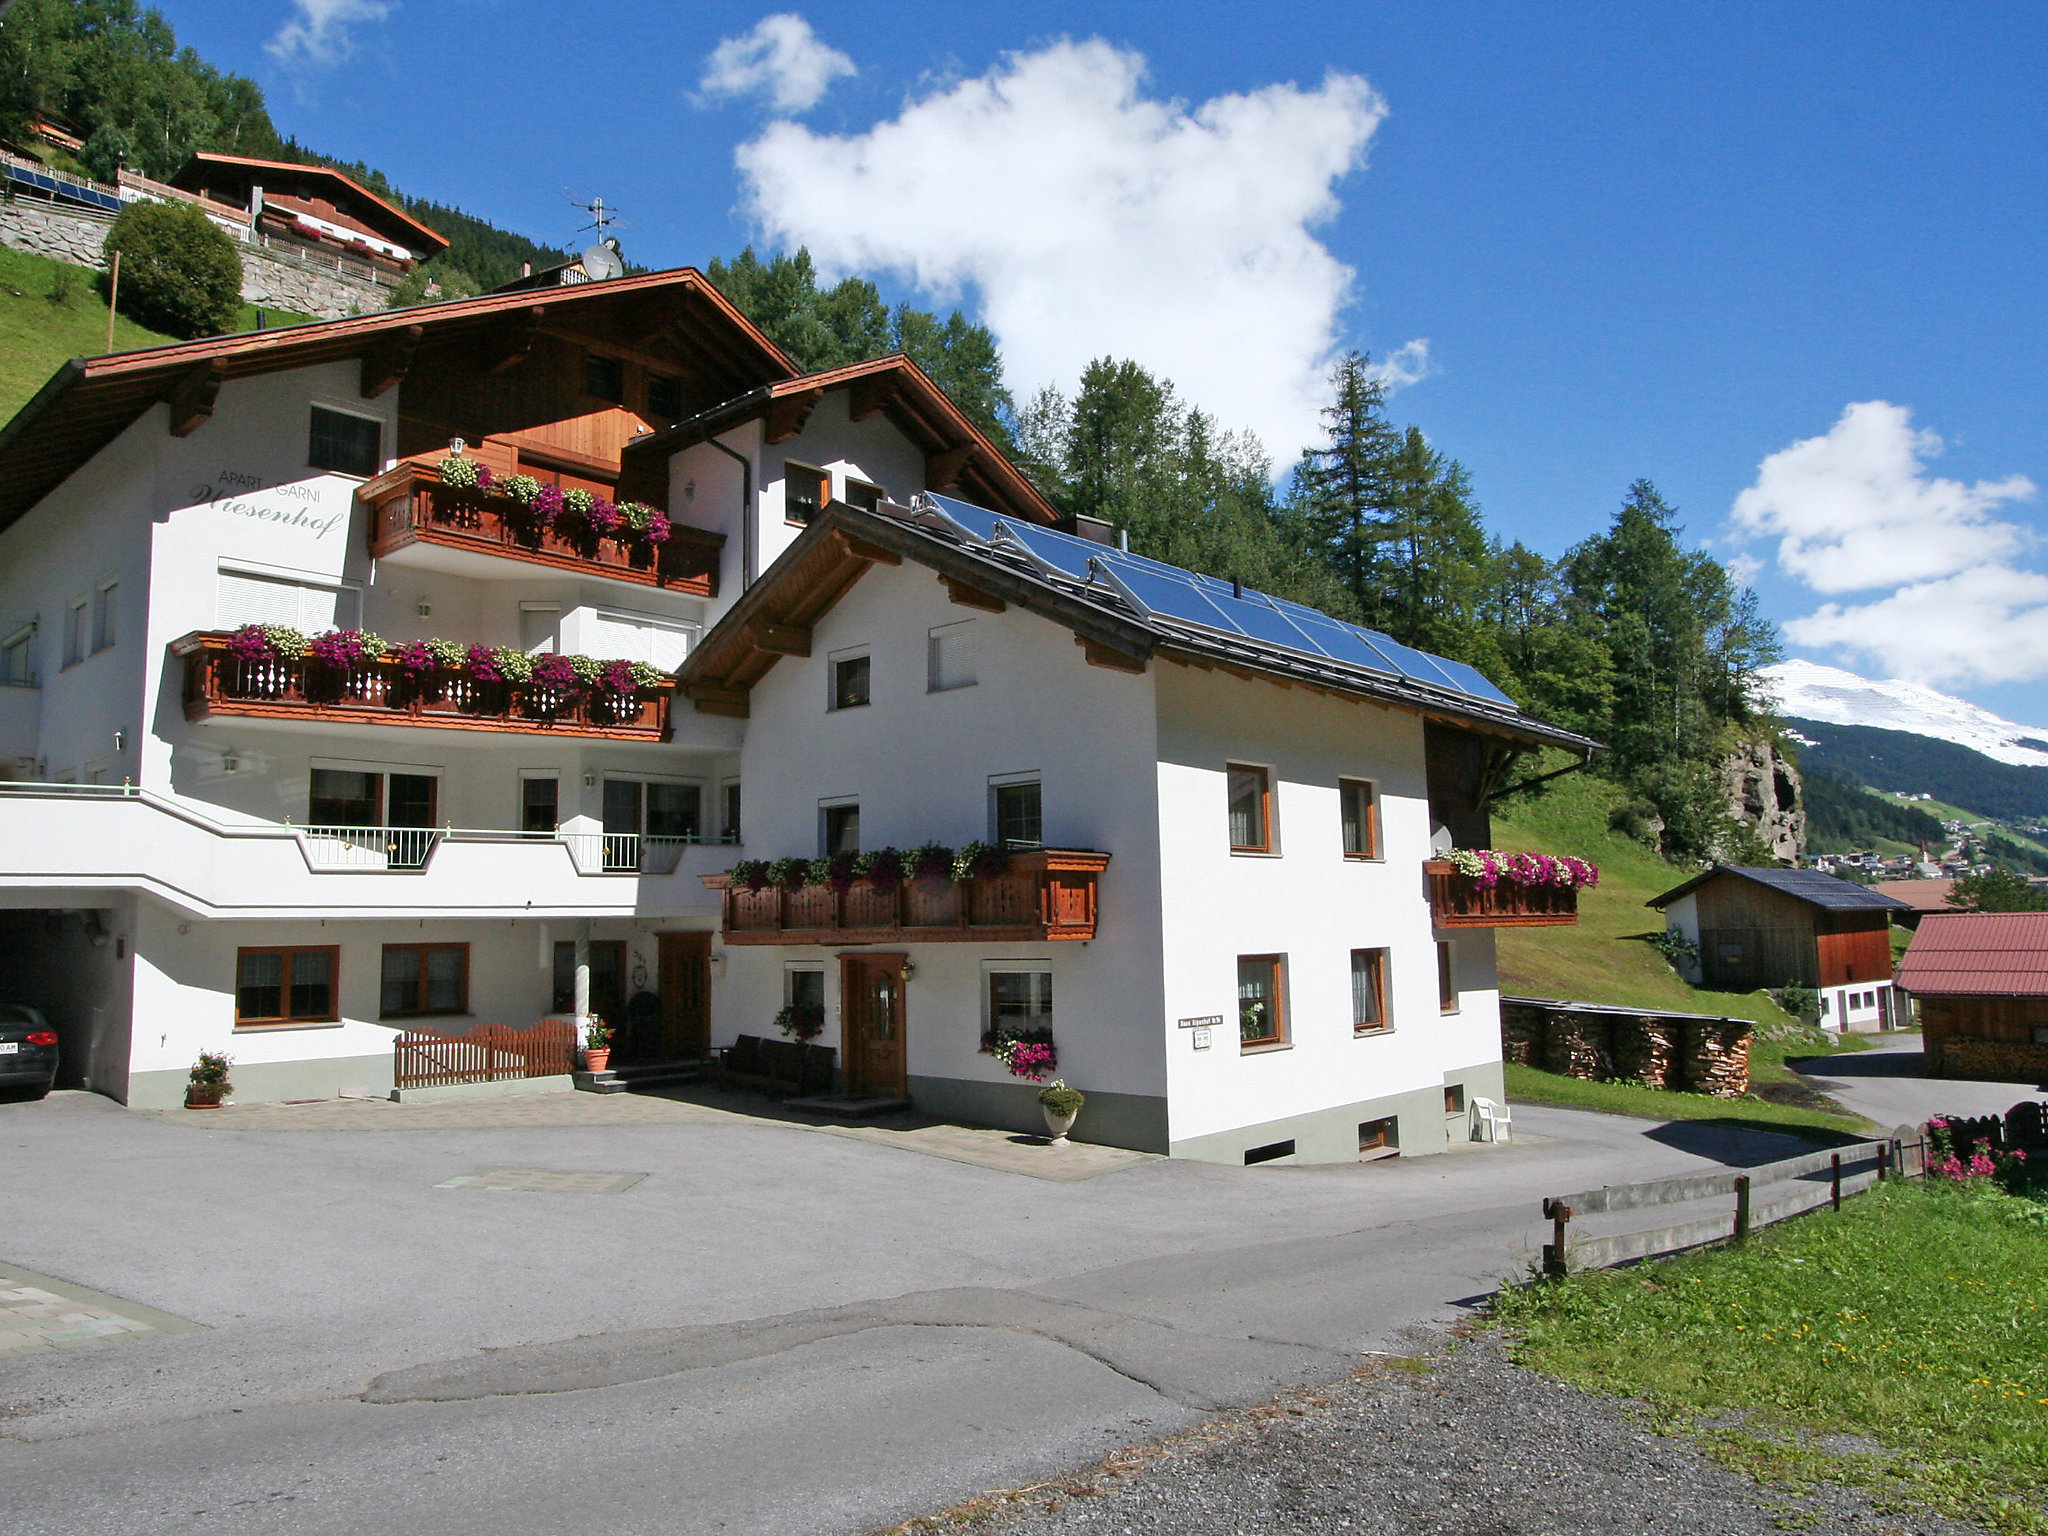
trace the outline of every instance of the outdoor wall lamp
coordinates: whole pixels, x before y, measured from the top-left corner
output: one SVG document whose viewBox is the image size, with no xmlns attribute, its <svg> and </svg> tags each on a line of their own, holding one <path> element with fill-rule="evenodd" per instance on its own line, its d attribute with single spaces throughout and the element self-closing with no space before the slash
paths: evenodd
<svg viewBox="0 0 2048 1536">
<path fill-rule="evenodd" d="M 917 968 L 915 960 L 906 958 L 902 968 L 902 976 L 907 981 L 915 976 Z"/>
</svg>

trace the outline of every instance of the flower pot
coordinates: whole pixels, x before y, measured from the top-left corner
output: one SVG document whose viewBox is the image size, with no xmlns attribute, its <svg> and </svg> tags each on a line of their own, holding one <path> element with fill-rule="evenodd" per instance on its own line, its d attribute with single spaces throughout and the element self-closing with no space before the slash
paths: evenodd
<svg viewBox="0 0 2048 1536">
<path fill-rule="evenodd" d="M 584 1053 L 587 1071 L 594 1073 L 607 1072 L 611 1048 L 607 1046 L 587 1048 Z"/>
<path fill-rule="evenodd" d="M 1048 1106 L 1041 1104 L 1041 1111 L 1044 1118 L 1050 1140 L 1055 1144 L 1065 1143 L 1068 1134 L 1076 1120 L 1078 1112 L 1058 1113 Z"/>
<path fill-rule="evenodd" d="M 229 1090 L 229 1084 L 192 1084 L 188 1086 L 185 1104 L 188 1109 L 219 1109 Z"/>
</svg>

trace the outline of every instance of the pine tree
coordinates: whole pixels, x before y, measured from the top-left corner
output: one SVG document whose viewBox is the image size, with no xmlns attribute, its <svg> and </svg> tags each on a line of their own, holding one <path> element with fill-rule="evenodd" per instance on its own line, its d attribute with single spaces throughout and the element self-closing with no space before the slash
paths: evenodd
<svg viewBox="0 0 2048 1536">
<path fill-rule="evenodd" d="M 1324 555 L 1368 622 L 1380 615 L 1381 546 L 1386 536 L 1382 514 L 1391 496 L 1387 470 L 1398 436 L 1385 417 L 1385 384 L 1371 376 L 1367 355 L 1351 350 L 1335 365 L 1331 377 L 1334 402 L 1322 411 L 1326 441 L 1322 446 L 1305 450 L 1295 473 L 1296 501 Z"/>
</svg>

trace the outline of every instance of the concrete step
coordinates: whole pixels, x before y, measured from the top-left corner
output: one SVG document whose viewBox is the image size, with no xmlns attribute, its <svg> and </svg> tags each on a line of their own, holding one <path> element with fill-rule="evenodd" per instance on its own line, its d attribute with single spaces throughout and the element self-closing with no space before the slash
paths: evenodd
<svg viewBox="0 0 2048 1536">
<path fill-rule="evenodd" d="M 861 1119 L 912 1108 L 912 1100 L 906 1097 L 883 1097 L 853 1094 L 829 1094 L 785 1100 L 785 1107 L 805 1110 L 838 1118 Z"/>
</svg>

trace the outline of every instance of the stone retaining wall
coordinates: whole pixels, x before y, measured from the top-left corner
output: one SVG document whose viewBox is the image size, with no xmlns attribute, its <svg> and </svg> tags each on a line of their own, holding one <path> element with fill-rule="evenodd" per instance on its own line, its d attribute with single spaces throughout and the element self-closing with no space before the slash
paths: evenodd
<svg viewBox="0 0 2048 1536">
<path fill-rule="evenodd" d="M 1567 1002 L 1502 999 L 1503 1059 L 1563 1075 L 1589 1080 L 1627 1079 L 1652 1087 L 1737 1098 L 1748 1091 L 1751 1025 L 1743 1020 L 1651 1012 L 1632 1013 L 1577 1007 Z"/>
<path fill-rule="evenodd" d="M 379 284 L 242 242 L 240 250 L 243 273 L 241 296 L 245 302 L 330 319 L 387 308 L 389 292 Z M 104 268 L 102 247 L 112 215 L 23 195 L 0 201 L 0 245 L 95 270 Z"/>
</svg>

